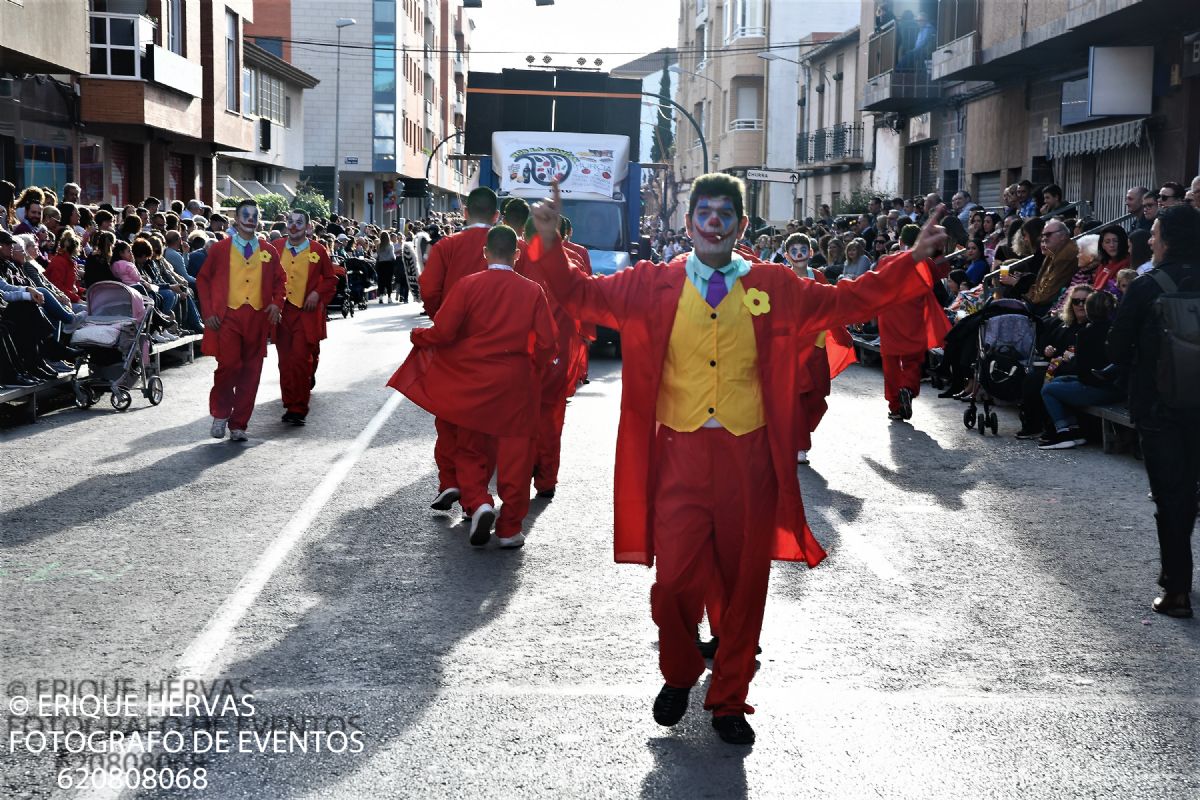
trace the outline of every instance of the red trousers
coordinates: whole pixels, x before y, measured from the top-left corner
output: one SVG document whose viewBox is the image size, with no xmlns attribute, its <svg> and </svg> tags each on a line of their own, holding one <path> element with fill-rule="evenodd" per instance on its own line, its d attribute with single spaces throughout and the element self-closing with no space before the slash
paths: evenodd
<svg viewBox="0 0 1200 800">
<path fill-rule="evenodd" d="M 534 486 L 539 491 L 552 489 L 557 485 L 561 451 L 561 437 L 565 419 L 567 401 L 564 397 L 555 402 L 541 405 L 536 438 L 534 442 L 534 459 L 533 466 L 536 471 Z"/>
<path fill-rule="evenodd" d="M 273 335 L 277 349 L 282 401 L 287 411 L 307 415 L 313 382 L 317 365 L 319 350 L 319 342 L 309 342 L 303 323 L 304 315 L 321 313 L 317 311 L 306 312 L 296 307 L 289 302 L 285 302 L 281 321 Z"/>
<path fill-rule="evenodd" d="M 532 466 L 532 443 L 528 437 L 499 437 L 458 427 L 454 459 L 462 507 L 473 512 L 483 504 L 496 505 L 487 489 L 494 467 L 497 473 L 497 488 L 502 503 L 496 527 L 496 534 L 504 539 L 519 534 L 530 504 L 529 477 Z"/>
<path fill-rule="evenodd" d="M 217 365 L 210 397 L 210 415 L 220 419 L 228 419 L 228 427 L 233 430 L 245 430 L 253 411 L 270 327 L 266 312 L 254 310 L 249 304 L 227 311 L 217 332 L 218 338 Z"/>
<path fill-rule="evenodd" d="M 909 389 L 914 397 L 918 396 L 920 390 L 922 369 L 926 358 L 926 352 L 904 355 L 882 355 L 885 398 L 888 402 L 889 410 L 894 412 L 900 410 L 899 393 L 901 389 Z"/>
<path fill-rule="evenodd" d="M 706 667 L 694 641 L 707 599 L 717 609 L 720 640 L 705 706 L 718 715 L 754 712 L 745 702 L 755 670 L 755 654 L 764 613 L 774 533 L 777 491 L 766 428 L 738 437 L 721 428 L 704 428 L 685 434 L 662 426 L 658 431 L 653 530 L 657 577 L 651 589 L 651 614 L 659 629 L 660 668 L 667 684 L 677 687 L 693 687 Z"/>
<path fill-rule="evenodd" d="M 461 480 L 458 474 L 457 452 L 460 427 L 443 419 L 435 418 L 436 439 L 434 449 L 434 457 L 439 479 L 439 493 L 449 488 L 462 488 Z M 489 437 L 493 440 L 489 444 L 487 454 L 488 455 L 487 472 L 489 478 L 496 469 L 497 455 L 496 437 Z M 461 506 L 466 510 L 475 508 L 466 504 L 464 491 Z M 523 441 L 530 441 L 526 437 Z"/>
<path fill-rule="evenodd" d="M 808 372 L 811 389 L 800 394 L 798 399 L 799 413 L 796 427 L 797 441 L 797 450 L 811 451 L 811 435 L 817 428 L 828 408 L 827 399 L 831 391 L 831 380 L 827 355 L 823 348 L 814 348 L 814 352 L 809 358 L 805 366 Z"/>
</svg>

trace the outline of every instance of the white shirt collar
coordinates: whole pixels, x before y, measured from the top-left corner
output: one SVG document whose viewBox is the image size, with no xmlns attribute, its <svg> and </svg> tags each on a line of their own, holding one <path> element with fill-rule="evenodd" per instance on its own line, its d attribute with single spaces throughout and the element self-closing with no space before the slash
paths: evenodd
<svg viewBox="0 0 1200 800">
<path fill-rule="evenodd" d="M 488 270 L 497 270 L 514 271 L 512 266 L 507 265 L 503 264 L 488 264 Z"/>
</svg>

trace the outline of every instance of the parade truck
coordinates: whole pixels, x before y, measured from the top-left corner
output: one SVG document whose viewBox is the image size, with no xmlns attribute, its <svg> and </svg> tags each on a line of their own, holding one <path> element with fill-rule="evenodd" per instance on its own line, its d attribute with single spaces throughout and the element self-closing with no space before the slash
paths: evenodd
<svg viewBox="0 0 1200 800">
<path fill-rule="evenodd" d="M 609 275 L 631 266 L 635 257 L 641 218 L 640 165 L 629 158 L 630 138 L 622 135 L 516 131 L 496 131 L 492 137 L 492 153 L 480 162 L 480 185 L 494 189 L 504 203 L 506 197 L 519 197 L 532 204 L 549 196 L 551 183 L 557 181 L 560 187 L 563 215 L 571 221 L 573 242 L 587 249 L 594 275 Z M 611 344 L 619 350 L 618 332 L 602 328 L 597 333 L 597 342 Z"/>
</svg>

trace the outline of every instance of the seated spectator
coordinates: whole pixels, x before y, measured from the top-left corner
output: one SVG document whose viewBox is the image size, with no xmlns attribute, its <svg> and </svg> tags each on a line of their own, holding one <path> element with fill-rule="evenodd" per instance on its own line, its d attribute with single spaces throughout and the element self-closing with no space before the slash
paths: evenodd
<svg viewBox="0 0 1200 800">
<path fill-rule="evenodd" d="M 1049 438 L 1054 433 L 1054 427 L 1042 401 L 1042 392 L 1049 366 L 1057 360 L 1056 368 L 1066 358 L 1066 354 L 1074 353 L 1079 335 L 1087 323 L 1085 308 L 1086 299 L 1095 291 L 1089 286 L 1081 284 L 1072 288 L 1068 294 L 1068 300 L 1057 315 L 1049 317 L 1040 328 L 1036 347 L 1038 357 L 1026 374 L 1019 411 L 1021 426 L 1016 438 L 1023 439 Z"/>
<path fill-rule="evenodd" d="M 1051 436 L 1039 441 L 1039 449 L 1046 450 L 1068 449 L 1086 443 L 1073 410 L 1094 405 L 1105 405 L 1117 402 L 1125 397 L 1125 389 L 1116 382 L 1101 377 L 1096 373 L 1105 369 L 1109 364 L 1106 352 L 1106 342 L 1111 319 L 1116 307 L 1116 297 L 1107 291 L 1097 291 L 1088 296 L 1085 302 L 1087 321 L 1085 328 L 1079 333 L 1073 357 L 1069 359 L 1072 374 L 1058 374 L 1042 387 L 1042 397 L 1046 410 L 1053 422 L 1055 430 Z"/>
<path fill-rule="evenodd" d="M 1151 231 L 1138 229 L 1129 234 L 1130 257 L 1130 265 L 1141 275 L 1153 269 L 1153 254 L 1150 245 Z"/>
<path fill-rule="evenodd" d="M 1185 195 L 1186 191 L 1182 185 L 1176 182 L 1168 181 L 1163 184 L 1158 194 L 1158 203 L 1161 210 L 1183 204 L 1185 200 Z"/>
<path fill-rule="evenodd" d="M 871 271 L 873 267 L 871 260 L 865 255 L 865 244 L 862 239 L 855 238 L 846 245 L 846 264 L 840 275 L 840 280 L 852 280 Z"/>
<path fill-rule="evenodd" d="M 1104 228 L 1099 234 L 1099 267 L 1096 271 L 1093 289 L 1104 289 L 1109 280 L 1114 280 L 1120 271 L 1130 266 L 1129 246 L 1128 237 L 1124 229 L 1118 225 L 1111 225 Z"/>
<path fill-rule="evenodd" d="M 1077 253 L 1077 269 L 1066 285 L 1067 290 L 1076 285 L 1083 284 L 1095 288 L 1100 262 L 1099 249 L 1099 236 L 1095 234 L 1088 234 L 1076 241 Z M 1064 291 L 1051 308 L 1050 314 L 1057 314 L 1066 302 L 1069 292 Z M 1107 290 L 1115 295 L 1116 291 L 1115 279 L 1106 279 L 1099 288 Z"/>
<path fill-rule="evenodd" d="M 965 249 L 965 270 L 971 287 L 976 286 L 982 283 L 985 276 L 990 271 L 990 266 L 984 255 L 981 242 L 977 240 L 972 240 L 967 242 Z"/>
<path fill-rule="evenodd" d="M 11 250 L 11 259 L 22 270 L 28 284 L 38 289 L 44 297 L 43 310 L 51 321 L 72 325 L 80 321 L 82 317 L 76 318 L 76 311 L 82 311 L 83 307 L 75 308 L 68 297 L 55 287 L 46 277 L 45 268 L 40 260 L 42 256 L 35 238 L 30 234 L 24 234 L 13 237 L 14 241 Z"/>
<path fill-rule="evenodd" d="M 111 270 L 112 254 L 117 240 L 115 234 L 110 231 L 100 231 L 93 237 L 93 249 L 86 259 L 84 267 L 84 284 L 87 289 L 97 282 L 119 280 Z"/>
<path fill-rule="evenodd" d="M 1078 269 L 1078 248 L 1069 235 L 1067 227 L 1061 220 L 1051 219 L 1045 223 L 1040 238 L 1040 245 L 1044 258 L 1031 287 L 1025 295 L 1026 300 L 1035 314 L 1043 315 L 1053 307 L 1062 292 Z"/>
<path fill-rule="evenodd" d="M 761 234 L 756 240 L 754 249 L 756 255 L 760 260 L 769 261 L 772 254 L 772 249 L 770 245 L 770 237 L 765 234 Z"/>
<path fill-rule="evenodd" d="M 1054 216 L 1071 217 L 1075 216 L 1074 208 L 1064 212 L 1063 191 L 1061 187 L 1055 184 L 1050 184 L 1043 188 L 1042 193 L 1044 200 L 1039 210 L 1041 216 L 1045 217 Z"/>
<path fill-rule="evenodd" d="M 71 228 L 64 228 L 59 236 L 56 251 L 46 267 L 47 278 L 74 304 L 83 304 L 85 291 L 79 282 L 79 269 L 76 259 L 80 249 L 80 240 Z"/>
<path fill-rule="evenodd" d="M 139 217 L 135 214 L 124 217 L 117 234 L 119 239 L 123 240 L 129 243 L 134 242 L 141 232 L 143 226 Z"/>
<path fill-rule="evenodd" d="M 1026 179 L 1016 183 L 1016 195 L 1018 216 L 1025 218 L 1030 218 L 1039 216 L 1039 203 L 1034 196 L 1034 188 L 1032 182 Z"/>
<path fill-rule="evenodd" d="M 841 278 L 846 264 L 844 246 L 838 236 L 830 235 L 826 247 L 824 255 L 826 264 L 823 270 L 830 283 L 834 283 Z"/>
<path fill-rule="evenodd" d="M 1119 271 L 1116 275 L 1116 281 L 1120 300 L 1124 299 L 1130 285 L 1138 276 L 1136 269 L 1127 268 Z"/>
</svg>

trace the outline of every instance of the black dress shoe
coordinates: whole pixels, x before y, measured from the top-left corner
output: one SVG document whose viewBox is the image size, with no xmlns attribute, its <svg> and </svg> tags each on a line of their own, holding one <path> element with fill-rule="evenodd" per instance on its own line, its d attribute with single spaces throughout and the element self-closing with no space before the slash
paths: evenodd
<svg viewBox="0 0 1200 800">
<path fill-rule="evenodd" d="M 723 741 L 730 744 L 745 745 L 753 745 L 755 741 L 754 731 L 745 718 L 744 714 L 714 716 L 711 723 Z"/>
<path fill-rule="evenodd" d="M 461 493 L 459 489 L 455 488 L 450 488 L 443 491 L 435 498 L 430 507 L 435 510 L 444 511 L 450 510 L 454 503 L 460 499 Z"/>
<path fill-rule="evenodd" d="M 1154 612 L 1174 618 L 1192 618 L 1194 614 L 1191 606 L 1189 594 L 1185 592 L 1164 592 L 1162 596 L 1155 599 L 1151 605 Z"/>
<path fill-rule="evenodd" d="M 545 499 L 553 499 L 555 495 L 555 488 L 549 488 L 551 489 L 542 490 L 538 491 L 535 496 L 536 498 Z"/>
<path fill-rule="evenodd" d="M 690 688 L 679 688 L 664 684 L 653 705 L 653 718 L 660 725 L 669 727 L 678 723 L 683 717 L 687 711 L 690 692 Z"/>
<path fill-rule="evenodd" d="M 955 388 L 951 387 L 942 392 L 938 393 L 937 397 L 943 399 L 955 397 L 959 393 L 960 389 Z"/>
<path fill-rule="evenodd" d="M 297 426 L 303 426 L 305 423 L 305 416 L 296 412 L 289 411 L 283 414 L 281 421 Z"/>
<path fill-rule="evenodd" d="M 710 660 L 714 658 L 719 646 L 719 637 L 715 636 L 707 641 L 697 638 L 697 646 L 703 658 Z"/>
</svg>

